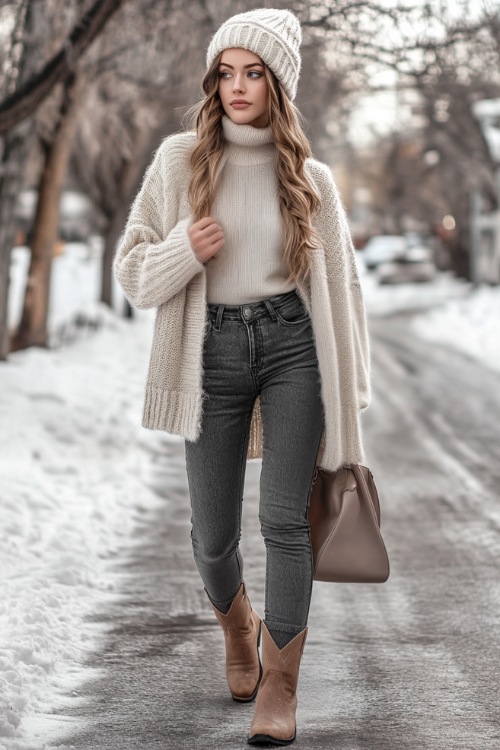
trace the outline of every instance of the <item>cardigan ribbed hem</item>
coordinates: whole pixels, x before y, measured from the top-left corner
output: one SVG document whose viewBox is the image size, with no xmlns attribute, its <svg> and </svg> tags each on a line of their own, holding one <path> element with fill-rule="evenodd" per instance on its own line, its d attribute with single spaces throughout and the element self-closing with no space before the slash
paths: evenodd
<svg viewBox="0 0 500 750">
<path fill-rule="evenodd" d="M 142 426 L 148 429 L 165 431 L 172 434 L 181 435 L 189 440 L 195 441 L 199 436 L 201 429 L 202 400 L 198 395 L 163 389 L 147 384 L 143 413 Z"/>
</svg>

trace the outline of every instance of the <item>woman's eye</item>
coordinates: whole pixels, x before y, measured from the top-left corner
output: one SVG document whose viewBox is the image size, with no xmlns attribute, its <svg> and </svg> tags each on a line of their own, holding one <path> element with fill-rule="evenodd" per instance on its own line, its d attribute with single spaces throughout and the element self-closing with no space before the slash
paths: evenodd
<svg viewBox="0 0 500 750">
<path fill-rule="evenodd" d="M 231 75 L 229 71 L 221 71 L 218 75 L 222 78 L 226 76 L 227 75 Z M 257 75 L 255 76 L 260 77 L 263 75 L 258 71 L 249 71 L 248 74 L 251 75 Z"/>
</svg>

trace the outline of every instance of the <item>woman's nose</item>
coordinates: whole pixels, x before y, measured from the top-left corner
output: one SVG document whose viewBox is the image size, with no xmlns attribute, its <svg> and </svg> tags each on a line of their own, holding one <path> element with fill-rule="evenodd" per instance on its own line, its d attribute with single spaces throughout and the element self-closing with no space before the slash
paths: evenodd
<svg viewBox="0 0 500 750">
<path fill-rule="evenodd" d="M 233 90 L 236 91 L 244 91 L 245 89 L 243 76 L 239 74 L 236 74 L 234 79 Z"/>
</svg>

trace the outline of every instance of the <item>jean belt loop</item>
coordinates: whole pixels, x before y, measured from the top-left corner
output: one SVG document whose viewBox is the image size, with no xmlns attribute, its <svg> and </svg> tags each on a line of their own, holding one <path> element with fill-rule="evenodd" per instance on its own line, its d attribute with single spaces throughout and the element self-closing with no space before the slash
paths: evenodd
<svg viewBox="0 0 500 750">
<path fill-rule="evenodd" d="M 264 302 L 267 308 L 273 322 L 276 322 L 277 318 L 277 315 L 275 310 L 272 304 L 269 300 L 265 299 Z"/>
<path fill-rule="evenodd" d="M 220 304 L 217 309 L 215 327 L 216 330 L 219 331 L 221 330 L 222 317 L 225 306 L 224 304 Z"/>
</svg>

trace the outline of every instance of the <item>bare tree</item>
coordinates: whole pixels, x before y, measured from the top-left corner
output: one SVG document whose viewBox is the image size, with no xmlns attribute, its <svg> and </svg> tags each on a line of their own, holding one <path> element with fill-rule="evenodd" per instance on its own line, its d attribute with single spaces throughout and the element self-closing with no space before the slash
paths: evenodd
<svg viewBox="0 0 500 750">
<path fill-rule="evenodd" d="M 37 194 L 37 203 L 31 245 L 31 257 L 21 322 L 11 339 L 10 348 L 14 350 L 32 345 L 48 346 L 47 322 L 48 318 L 53 251 L 57 235 L 59 220 L 59 203 L 73 141 L 84 81 L 77 61 L 91 42 L 102 30 L 121 3 L 111 4 L 102 0 L 91 7 L 75 25 L 69 37 L 69 42 L 75 49 L 74 59 L 69 60 L 67 53 L 53 51 L 53 41 L 46 42 L 46 55 L 50 62 L 43 67 L 44 75 L 34 75 L 23 88 L 9 97 L 5 103 L 4 113 L 15 120 L 38 107 L 36 118 L 42 164 Z M 46 4 L 45 12 L 50 19 L 52 36 L 48 36 L 48 40 L 64 38 L 69 15 L 60 14 L 61 4 L 56 0 Z M 40 133 L 40 122 L 43 118 L 43 112 L 48 110 L 51 114 Z M 78 13 L 80 9 L 80 2 L 66 9 Z"/>
<path fill-rule="evenodd" d="M 37 193 L 37 201 L 32 240 L 30 244 L 31 256 L 21 321 L 11 340 L 11 351 L 30 346 L 48 346 L 47 326 L 53 253 L 57 235 L 59 220 L 59 203 L 76 127 L 80 93 L 83 83 L 82 78 L 75 75 L 65 80 L 55 126 L 50 139 L 43 144 L 43 166 Z"/>
<path fill-rule="evenodd" d="M 33 331 L 33 342 L 43 343 L 46 337 L 41 333 L 48 303 L 48 289 L 43 289 L 50 279 L 49 245 L 52 252 L 54 231 L 49 229 L 49 224 L 57 225 L 58 216 L 54 206 L 58 204 L 61 181 L 65 174 L 62 161 L 57 167 L 56 158 L 67 159 L 67 147 L 62 147 L 61 139 L 71 141 L 69 123 L 74 129 L 77 85 L 74 72 L 77 61 L 102 31 L 111 17 L 122 4 L 123 0 L 96 0 L 89 9 L 85 10 L 71 31 L 66 24 L 73 10 L 80 12 L 82 3 L 78 0 L 75 5 L 69 0 L 58 0 L 56 16 L 63 25 L 64 44 L 57 50 L 52 50 L 45 65 L 39 66 L 40 54 L 46 45 L 44 30 L 49 38 L 53 39 L 53 29 L 47 29 L 45 16 L 50 15 L 50 3 L 46 3 L 44 8 L 35 0 L 18 0 L 4 9 L 13 20 L 9 43 L 5 45 L 2 60 L 4 98 L 0 104 L 0 133 L 2 133 L 2 171 L 0 175 L 0 287 L 0 359 L 5 359 L 9 350 L 7 314 L 10 257 L 14 239 L 14 207 L 23 181 L 24 167 L 33 140 L 34 122 L 31 116 L 58 84 L 62 89 L 62 103 L 55 127 L 52 154 L 46 149 L 46 159 L 40 205 L 37 209 L 38 228 L 35 232 L 36 242 L 33 253 L 22 327 L 16 338 L 15 346 L 25 345 L 31 341 L 29 331 Z M 42 251 L 42 245 L 45 249 L 44 261 L 34 256 Z M 49 199 L 51 177 L 54 181 L 54 193 Z M 66 125 L 61 121 L 68 117 Z"/>
<path fill-rule="evenodd" d="M 500 96 L 500 74 L 497 63 L 500 13 L 497 9 L 495 14 L 484 12 L 467 25 L 463 20 L 441 18 L 450 25 L 444 28 L 444 36 L 432 46 L 429 42 L 399 76 L 398 85 L 401 91 L 411 91 L 413 116 L 391 134 L 380 139 L 374 145 L 369 159 L 359 160 L 358 168 L 364 175 L 366 185 L 370 185 L 380 225 L 385 231 L 398 232 L 408 229 L 410 221 L 431 229 L 440 227 L 444 215 L 452 215 L 456 221 L 455 240 L 450 247 L 452 267 L 458 275 L 469 278 L 469 198 L 472 188 L 479 186 L 492 207 L 496 204 L 495 169 L 478 122 L 473 113 L 474 101 Z"/>
</svg>

